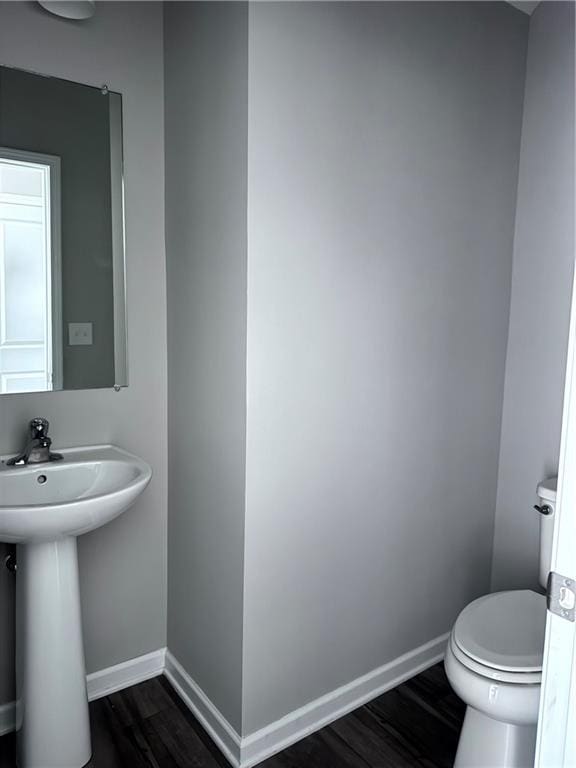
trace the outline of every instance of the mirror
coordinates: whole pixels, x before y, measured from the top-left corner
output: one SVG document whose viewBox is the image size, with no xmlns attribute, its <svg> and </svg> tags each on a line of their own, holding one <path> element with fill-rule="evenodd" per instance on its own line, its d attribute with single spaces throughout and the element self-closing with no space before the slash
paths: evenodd
<svg viewBox="0 0 576 768">
<path fill-rule="evenodd" d="M 121 95 L 107 90 L 0 66 L 0 394 L 127 386 L 126 359 Z"/>
</svg>

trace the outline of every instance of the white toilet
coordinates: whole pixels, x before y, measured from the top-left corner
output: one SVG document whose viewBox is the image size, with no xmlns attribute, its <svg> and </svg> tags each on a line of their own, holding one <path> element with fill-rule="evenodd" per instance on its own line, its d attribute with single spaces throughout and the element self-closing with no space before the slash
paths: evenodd
<svg viewBox="0 0 576 768">
<path fill-rule="evenodd" d="M 516 590 L 486 595 L 472 602 L 460 613 L 452 630 L 445 656 L 445 665 L 447 676 L 454 690 L 467 705 L 466 715 L 460 737 L 454 768 L 532 768 L 534 760 L 546 616 L 546 597 L 531 590 Z M 556 493 L 556 477 L 541 483 L 536 490 L 540 499 L 540 584 L 545 587 L 550 567 Z"/>
</svg>

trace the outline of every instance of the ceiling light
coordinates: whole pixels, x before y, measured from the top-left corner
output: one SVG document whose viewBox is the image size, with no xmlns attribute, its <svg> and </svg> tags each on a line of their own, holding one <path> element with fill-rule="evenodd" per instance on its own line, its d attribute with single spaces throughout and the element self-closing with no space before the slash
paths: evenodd
<svg viewBox="0 0 576 768">
<path fill-rule="evenodd" d="M 93 16 L 95 12 L 95 4 L 94 0 L 38 0 L 40 6 L 49 12 L 57 16 L 68 19 L 79 20 L 87 19 Z"/>
</svg>

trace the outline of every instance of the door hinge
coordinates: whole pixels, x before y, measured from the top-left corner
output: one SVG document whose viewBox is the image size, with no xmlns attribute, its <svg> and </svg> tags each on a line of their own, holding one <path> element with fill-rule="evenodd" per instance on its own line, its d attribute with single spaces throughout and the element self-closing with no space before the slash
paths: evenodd
<svg viewBox="0 0 576 768">
<path fill-rule="evenodd" d="M 555 572 L 550 572 L 548 577 L 547 586 L 547 607 L 549 611 L 569 621 L 574 622 L 576 617 L 576 584 L 575 580 L 564 576 Z"/>
</svg>

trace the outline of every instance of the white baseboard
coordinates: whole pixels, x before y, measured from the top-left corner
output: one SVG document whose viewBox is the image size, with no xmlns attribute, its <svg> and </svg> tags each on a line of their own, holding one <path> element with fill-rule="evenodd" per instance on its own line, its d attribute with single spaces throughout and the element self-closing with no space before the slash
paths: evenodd
<svg viewBox="0 0 576 768">
<path fill-rule="evenodd" d="M 87 676 L 88 699 L 94 700 L 164 673 L 180 697 L 201 723 L 234 768 L 249 768 L 412 677 L 442 659 L 448 637 L 447 633 L 307 704 L 259 730 L 241 737 L 169 651 L 164 648 L 94 673 Z M 0 736 L 13 730 L 15 721 L 15 702 L 0 705 Z"/>
<path fill-rule="evenodd" d="M 346 684 L 294 711 L 277 721 L 243 738 L 241 746 L 241 768 L 249 768 L 341 717 L 419 673 L 442 659 L 448 638 L 447 633 Z"/>
<path fill-rule="evenodd" d="M 15 702 L 10 702 L 0 705 L 0 737 L 14 730 L 15 726 Z"/>
<path fill-rule="evenodd" d="M 192 712 L 212 738 L 220 750 L 233 766 L 240 768 L 241 744 L 241 737 L 203 691 L 168 650 L 166 654 L 166 660 L 165 675 L 175 690 L 186 705 Z"/>
<path fill-rule="evenodd" d="M 162 674 L 165 668 L 166 649 L 162 648 L 147 654 L 129 660 L 108 668 L 87 675 L 87 685 L 88 699 L 92 701 Z"/>
<path fill-rule="evenodd" d="M 155 651 L 99 671 L 87 675 L 87 685 L 88 699 L 92 701 L 157 676 L 163 673 L 165 666 L 166 649 L 162 648 Z M 0 736 L 14 730 L 15 724 L 15 701 L 0 705 Z"/>
<path fill-rule="evenodd" d="M 249 768 L 305 737 L 419 673 L 442 659 L 448 638 L 445 634 L 295 710 L 284 717 L 247 736 L 241 737 L 174 657 L 167 651 L 165 674 L 182 699 L 206 729 L 225 756 L 235 768 Z"/>
</svg>

